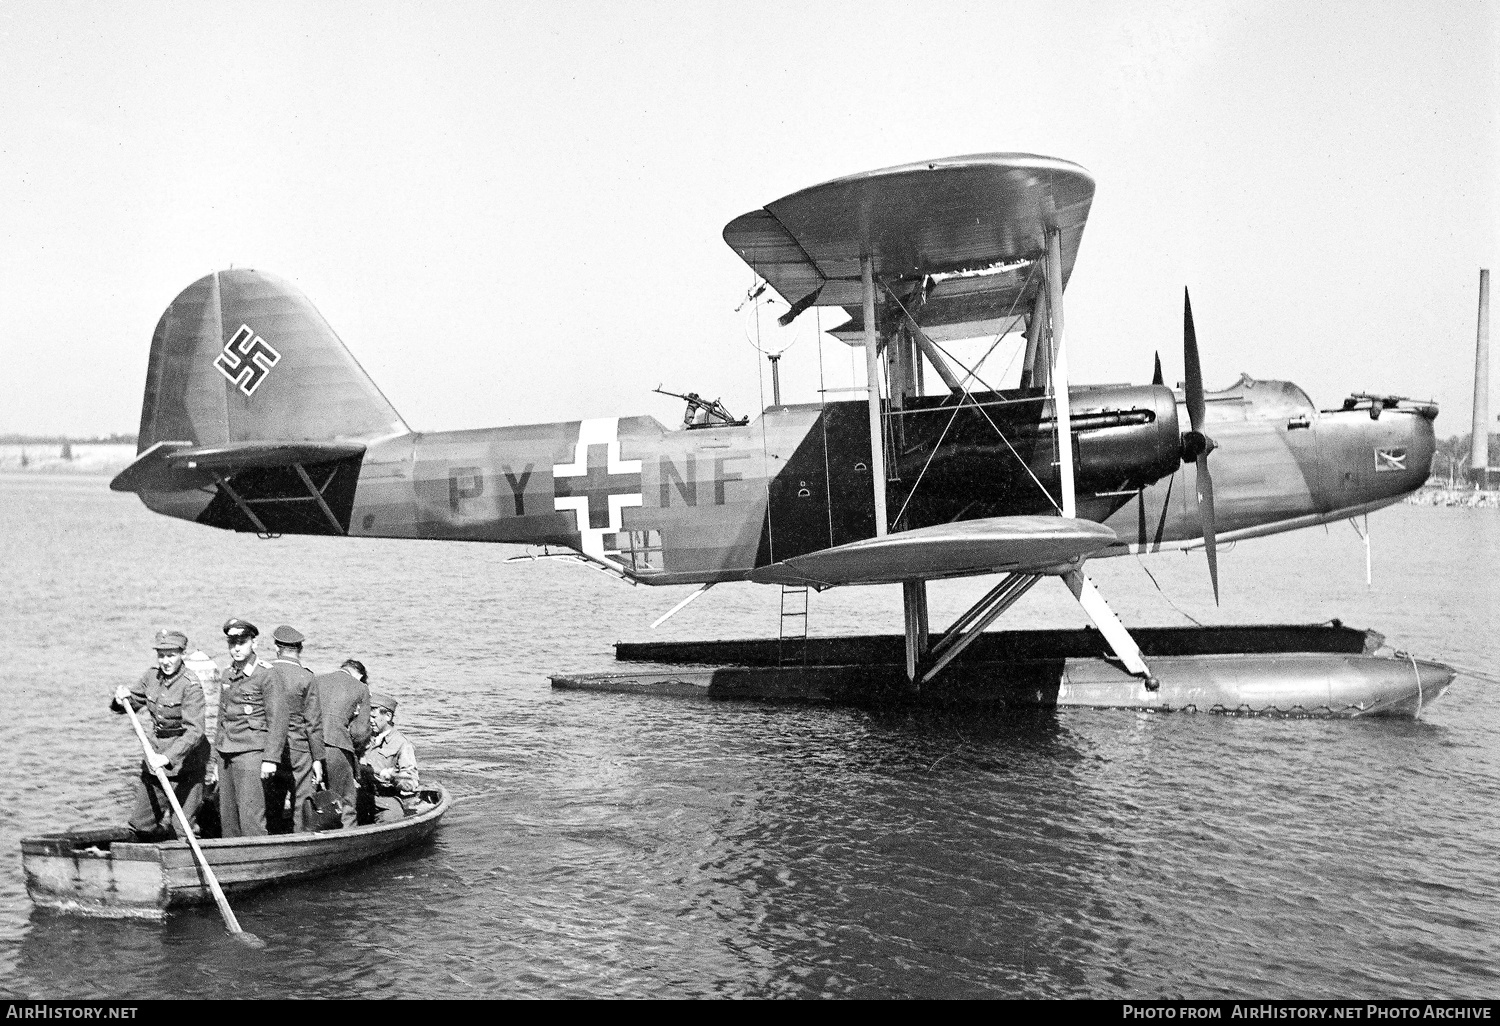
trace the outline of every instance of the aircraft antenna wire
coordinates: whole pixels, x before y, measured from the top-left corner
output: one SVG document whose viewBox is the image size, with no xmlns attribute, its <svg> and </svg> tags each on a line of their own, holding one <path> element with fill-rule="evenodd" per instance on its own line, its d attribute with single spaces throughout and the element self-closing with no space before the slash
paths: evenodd
<svg viewBox="0 0 1500 1026">
<path fill-rule="evenodd" d="M 901 521 L 925 474 L 940 448 L 943 440 L 964 404 L 962 400 L 954 406 L 949 418 L 944 427 L 907 495 L 896 517 L 893 521 L 893 526 Z"/>
<path fill-rule="evenodd" d="M 980 383 L 986 391 L 997 392 L 978 374 L 978 368 L 1008 332 L 1003 332 L 997 336 L 991 347 L 975 366 L 971 368 L 935 339 L 926 336 L 933 346 L 966 373 L 959 386 L 966 394 L 969 390 L 964 386 L 970 378 Z M 908 320 L 920 332 L 921 326 L 905 305 L 900 296 L 882 283 L 888 297 L 894 301 Z M 1034 263 L 1026 281 L 1013 299 L 1011 306 L 1002 319 L 1008 321 L 1015 316 L 1016 306 L 1033 279 L 1035 268 Z M 1002 376 L 1010 369 L 1008 364 Z M 1009 402 L 1013 400 L 1002 400 L 1000 402 Z"/>
<path fill-rule="evenodd" d="M 961 394 L 959 403 L 954 406 L 949 419 L 929 455 L 911 488 L 908 493 L 898 514 L 893 523 L 899 523 L 906 510 L 930 464 L 940 448 L 941 444 L 952 424 L 956 418 L 959 411 L 963 408 L 965 400 L 969 401 L 977 408 L 981 408 L 979 403 L 973 399 L 972 395 L 966 388 Z M 1011 362 L 1002 373 L 1002 378 L 1009 370 L 1014 363 L 1021 350 L 1018 348 L 1016 352 L 1013 356 Z M 1002 439 L 1005 440 L 1003 433 L 997 426 L 995 429 Z M 1043 488 L 1044 495 L 1046 493 L 1045 487 Z M 995 344 L 998 344 L 999 339 L 998 337 Z M 1026 466 L 1023 460 L 1021 465 Z"/>
<path fill-rule="evenodd" d="M 1166 593 L 1150 570 L 1140 558 L 1140 554 L 1136 553 L 1137 563 L 1145 572 L 1162 596 L 1174 610 L 1198 627 L 1204 627 L 1205 625 L 1179 607 Z"/>
<path fill-rule="evenodd" d="M 1061 512 L 1061 508 L 1056 500 L 1032 470 L 1030 466 L 1017 452 L 1003 432 L 979 403 L 973 401 L 971 390 L 961 386 L 960 399 L 955 411 L 963 406 L 965 400 L 970 401 L 986 420 L 998 436 L 1056 511 Z M 992 393 L 997 392 L 974 371 L 955 357 L 939 343 L 929 337 L 929 341 L 946 356 L 968 372 L 965 381 L 972 377 Z M 896 303 L 908 320 L 920 331 L 920 326 L 900 298 L 887 287 L 886 292 Z M 1013 314 L 1015 302 L 1019 301 L 1019 293 L 1008 316 Z"/>
<path fill-rule="evenodd" d="M 1015 310 L 1021 296 L 1025 294 L 1031 284 L 1036 270 L 1037 264 L 1033 261 L 1028 271 L 1027 279 L 1020 290 L 1016 294 L 1009 309 L 1006 314 L 1003 323 L 1008 322 L 1015 316 Z M 1010 331 L 1004 330 L 998 333 L 987 351 L 975 364 L 975 370 L 971 373 L 977 380 L 977 371 L 985 362 L 993 351 Z M 1002 381 L 1020 352 L 1018 348 L 1010 363 L 1006 367 L 1000 377 Z M 967 380 L 967 377 L 960 384 L 961 388 Z"/>
<path fill-rule="evenodd" d="M 926 336 L 933 346 L 961 369 L 966 372 L 964 381 L 971 377 L 982 385 L 986 391 L 993 392 L 997 391 L 984 380 L 978 373 L 957 357 L 949 350 L 930 336 Z M 920 331 L 920 326 L 913 316 L 907 309 L 899 297 L 888 289 L 887 294 L 897 305 L 910 322 Z M 1028 400 L 1007 400 L 1002 398 L 996 402 L 1003 404 L 1014 402 L 1023 402 Z M 970 390 L 966 388 L 962 389 L 966 393 Z"/>
</svg>

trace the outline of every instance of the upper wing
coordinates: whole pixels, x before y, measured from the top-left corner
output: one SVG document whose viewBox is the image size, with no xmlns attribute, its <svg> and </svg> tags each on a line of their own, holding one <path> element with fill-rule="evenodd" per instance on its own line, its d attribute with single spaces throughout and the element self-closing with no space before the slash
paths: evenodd
<svg viewBox="0 0 1500 1026">
<path fill-rule="evenodd" d="M 1071 162 L 1027 154 L 990 153 L 911 164 L 841 178 L 797 192 L 735 219 L 724 228 L 724 240 L 792 305 L 844 306 L 855 319 L 835 333 L 861 332 L 860 260 L 865 254 L 873 257 L 875 277 L 887 283 L 903 282 L 906 307 L 929 334 L 939 338 L 985 333 L 1025 310 L 1041 276 L 1030 272 L 1044 251 L 1047 231 L 1060 229 L 1063 282 L 1070 276 L 1095 187 L 1089 172 Z"/>
<path fill-rule="evenodd" d="M 1115 541 L 1114 530 L 1094 522 L 1054 516 L 1013 516 L 964 521 L 891 534 L 828 548 L 758 568 L 747 576 L 756 583 L 826 586 L 887 583 L 1000 572 L 1039 572 L 1101 549 Z"/>
</svg>

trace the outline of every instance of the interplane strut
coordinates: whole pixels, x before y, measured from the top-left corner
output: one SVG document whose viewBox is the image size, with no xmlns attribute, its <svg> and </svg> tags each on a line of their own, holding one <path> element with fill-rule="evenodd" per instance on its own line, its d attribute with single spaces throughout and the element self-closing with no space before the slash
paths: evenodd
<svg viewBox="0 0 1500 1026">
<path fill-rule="evenodd" d="M 1077 518 L 1076 490 L 1064 318 L 1061 234 L 1054 228 L 1046 233 L 1042 288 L 1034 298 L 1026 329 L 1027 351 L 1023 378 L 1027 383 L 1046 382 L 1052 389 L 1062 517 Z M 908 581 L 903 584 L 906 678 L 918 687 L 933 680 L 988 627 L 1040 579 L 1041 573 L 1012 573 L 968 610 L 929 651 L 925 581 Z M 1128 671 L 1144 679 L 1148 689 L 1156 684 L 1136 642 L 1083 571 L 1081 560 L 1065 568 L 1053 568 L 1046 572 L 1061 578 Z M 866 355 L 872 381 L 870 416 L 872 453 L 884 453 L 884 425 L 879 413 L 875 368 L 880 339 L 874 320 L 874 283 L 870 258 L 861 263 L 865 320 Z M 907 369 L 920 355 L 891 353 L 891 395 L 914 385 L 914 374 Z M 877 534 L 885 535 L 884 460 L 876 457 L 874 464 Z M 925 337 L 903 305 L 902 310 L 913 323 L 912 331 L 890 333 L 886 345 L 903 344 L 926 354 Z M 946 383 L 950 376 L 944 363 L 933 361 Z"/>
</svg>

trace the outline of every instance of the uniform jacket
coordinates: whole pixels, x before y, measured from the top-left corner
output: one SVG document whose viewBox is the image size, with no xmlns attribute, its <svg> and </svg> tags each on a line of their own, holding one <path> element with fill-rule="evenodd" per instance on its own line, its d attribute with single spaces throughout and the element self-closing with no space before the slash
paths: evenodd
<svg viewBox="0 0 1500 1026">
<path fill-rule="evenodd" d="M 354 753 L 363 750 L 370 738 L 370 695 L 368 686 L 356 677 L 342 670 L 315 677 L 312 687 L 317 693 L 323 716 L 322 731 L 324 745 Z"/>
<path fill-rule="evenodd" d="M 415 793 L 419 785 L 417 765 L 413 746 L 392 726 L 383 734 L 372 739 L 360 761 L 375 770 L 395 769 L 395 775 L 391 785 L 376 785 L 376 795 L 405 794 Z"/>
<path fill-rule="evenodd" d="M 323 718 L 316 689 L 311 686 L 314 679 L 312 672 L 292 658 L 277 658 L 271 665 L 265 696 L 267 723 L 264 757 L 266 761 L 279 761 L 287 746 L 311 753 L 314 761 L 325 758 L 322 730 Z"/>
<path fill-rule="evenodd" d="M 232 664 L 222 677 L 219 708 L 219 720 L 215 749 L 225 755 L 264 750 L 268 725 L 264 690 L 271 678 L 270 664 L 256 658 L 246 666 L 247 673 Z"/>
<path fill-rule="evenodd" d="M 157 753 L 165 755 L 171 760 L 165 771 L 171 776 L 176 776 L 186 760 L 198 755 L 204 741 L 204 700 L 199 680 L 182 663 L 176 673 L 169 676 L 163 675 L 159 668 L 148 669 L 129 689 L 129 701 L 135 710 L 147 709 L 152 724 L 146 731 L 148 739 Z M 111 708 L 123 714 L 125 709 L 117 702 L 111 701 Z"/>
</svg>

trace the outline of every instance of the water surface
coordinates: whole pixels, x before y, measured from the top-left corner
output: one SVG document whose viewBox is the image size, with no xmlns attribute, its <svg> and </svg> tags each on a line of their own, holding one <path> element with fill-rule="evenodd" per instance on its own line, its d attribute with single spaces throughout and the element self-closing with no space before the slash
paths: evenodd
<svg viewBox="0 0 1500 1026">
<path fill-rule="evenodd" d="M 653 634 L 647 626 L 689 590 L 635 588 L 565 561 L 506 563 L 513 546 L 287 537 L 267 542 L 158 517 L 98 479 L 0 475 L 0 688 L 9 770 L 0 826 L 0 994 L 19 997 L 554 997 L 558 996 L 1479 997 L 1498 993 L 1500 891 L 1494 876 L 1500 791 L 1495 687 L 1465 676 L 1418 721 L 1278 721 L 1079 710 L 1001 714 L 859 710 L 552 692 L 548 673 L 610 670 L 614 640 L 775 636 L 778 592 L 752 586 L 719 586 Z M 154 630 L 172 625 L 224 662 L 219 624 L 233 614 L 269 628 L 288 621 L 309 635 L 308 662 L 321 672 L 356 654 L 401 702 L 401 727 L 417 745 L 424 778 L 442 781 L 459 798 L 432 844 L 360 871 L 235 899 L 240 921 L 269 944 L 259 953 L 226 939 L 212 906 L 155 923 L 94 921 L 33 911 L 24 890 L 18 838 L 61 825 L 124 820 L 137 750 L 128 722 L 106 710 L 111 690 L 149 665 Z M 1214 609 L 1201 554 L 1096 560 L 1090 571 L 1128 624 L 1343 621 L 1384 631 L 1397 645 L 1495 675 L 1500 668 L 1494 616 L 1500 561 L 1500 514 L 1402 506 L 1372 517 L 1374 582 L 1365 588 L 1363 545 L 1348 525 L 1241 544 L 1220 559 L 1225 605 Z M 811 601 L 814 633 L 900 632 L 898 588 L 832 591 Z M 1083 625 L 1063 586 L 1043 581 L 1000 623 L 1002 627 Z M 933 585 L 933 623 L 947 623 L 993 581 Z"/>
</svg>

